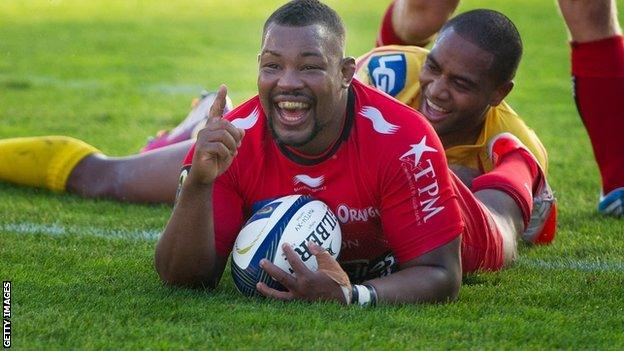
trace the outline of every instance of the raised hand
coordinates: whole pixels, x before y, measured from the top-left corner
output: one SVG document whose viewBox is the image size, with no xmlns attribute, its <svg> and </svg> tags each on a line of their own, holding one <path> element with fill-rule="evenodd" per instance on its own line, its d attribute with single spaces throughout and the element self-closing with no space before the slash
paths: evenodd
<svg viewBox="0 0 624 351">
<path fill-rule="evenodd" d="M 237 150 L 241 143 L 245 131 L 236 127 L 222 117 L 226 102 L 227 88 L 222 84 L 217 92 L 217 96 L 208 114 L 208 118 L 205 127 L 198 133 L 191 171 L 187 180 L 200 184 L 210 184 L 231 165 L 233 159 L 237 154 Z"/>
</svg>

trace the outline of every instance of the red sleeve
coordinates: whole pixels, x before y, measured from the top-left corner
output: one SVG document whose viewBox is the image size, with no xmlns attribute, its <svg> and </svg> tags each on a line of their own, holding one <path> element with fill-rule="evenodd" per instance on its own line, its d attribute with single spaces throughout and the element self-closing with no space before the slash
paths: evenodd
<svg viewBox="0 0 624 351">
<path fill-rule="evenodd" d="M 217 253 L 223 257 L 227 257 L 231 251 L 235 240 L 243 224 L 243 201 L 233 186 L 234 182 L 234 171 L 237 167 L 236 162 L 234 162 L 227 171 L 217 178 L 214 185 L 213 194 L 213 213 L 214 219 L 215 241 Z M 195 145 L 193 145 L 186 156 L 184 160 L 180 181 L 181 186 L 191 168 L 195 149 Z"/>
<path fill-rule="evenodd" d="M 399 262 L 406 262 L 450 242 L 463 232 L 464 226 L 456 195 L 453 189 L 443 147 L 430 128 L 427 133 L 416 138 L 414 142 L 397 149 L 394 157 L 388 157 L 388 165 L 382 179 L 382 226 L 390 248 L 394 251 Z"/>
</svg>

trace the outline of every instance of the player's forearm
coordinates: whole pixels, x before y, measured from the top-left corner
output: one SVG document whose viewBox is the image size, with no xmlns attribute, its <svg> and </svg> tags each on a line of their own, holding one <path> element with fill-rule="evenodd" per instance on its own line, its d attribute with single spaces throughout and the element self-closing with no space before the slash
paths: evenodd
<svg viewBox="0 0 624 351">
<path fill-rule="evenodd" d="M 155 261 L 156 269 L 161 279 L 168 284 L 186 286 L 204 286 L 215 287 L 221 274 L 218 266 L 215 246 L 212 210 L 212 185 L 198 186 L 187 183 L 182 190 L 179 200 L 165 229 L 156 247 Z"/>
<path fill-rule="evenodd" d="M 411 45 L 426 45 L 447 21 L 450 17 L 458 5 L 459 0 L 440 0 L 436 1 L 424 0 L 400 0 L 395 3 L 393 14 L 393 26 L 396 32 L 402 40 Z"/>
<path fill-rule="evenodd" d="M 438 266 L 415 266 L 404 269 L 389 276 L 368 281 L 367 284 L 373 285 L 377 293 L 378 303 L 442 303 L 454 300 L 458 295 L 461 284 L 461 273 L 456 270 Z"/>
</svg>

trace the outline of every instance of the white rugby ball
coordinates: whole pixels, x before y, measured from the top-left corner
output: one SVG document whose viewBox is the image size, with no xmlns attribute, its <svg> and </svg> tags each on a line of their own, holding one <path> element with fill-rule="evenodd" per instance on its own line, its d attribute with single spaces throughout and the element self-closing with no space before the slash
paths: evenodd
<svg viewBox="0 0 624 351">
<path fill-rule="evenodd" d="M 260 261 L 264 257 L 288 273 L 293 271 L 282 250 L 282 244 L 289 243 L 309 269 L 314 270 L 318 268 L 316 258 L 310 254 L 307 242 L 314 242 L 327 250 L 333 257 L 337 259 L 341 246 L 341 233 L 338 220 L 326 204 L 309 196 L 297 195 L 289 195 L 271 201 L 255 212 L 247 221 L 240 232 L 235 242 L 232 252 L 231 272 L 237 289 L 244 295 L 249 296 L 260 295 L 255 286 L 259 282 L 263 282 L 274 289 L 285 290 L 282 286 L 258 266 Z"/>
</svg>

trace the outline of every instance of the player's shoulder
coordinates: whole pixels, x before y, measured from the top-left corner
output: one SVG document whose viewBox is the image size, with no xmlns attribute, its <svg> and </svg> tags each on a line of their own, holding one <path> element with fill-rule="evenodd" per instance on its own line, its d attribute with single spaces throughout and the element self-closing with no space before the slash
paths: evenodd
<svg viewBox="0 0 624 351">
<path fill-rule="evenodd" d="M 357 131 L 359 138 L 368 140 L 368 144 L 387 147 L 394 145 L 402 145 L 412 142 L 423 135 L 435 134 L 432 128 L 421 113 L 386 94 L 356 81 L 354 87 L 356 93 L 355 116 L 355 122 Z"/>
<path fill-rule="evenodd" d="M 424 64 L 428 51 L 422 48 L 414 46 L 398 46 L 385 46 L 376 48 L 365 54 L 358 59 L 356 65 L 356 77 L 361 81 L 368 85 L 373 86 L 406 103 L 412 105 L 417 99 L 420 89 L 419 78 L 420 72 Z"/>
<path fill-rule="evenodd" d="M 424 48 L 416 46 L 400 45 L 389 45 L 387 46 L 382 46 L 376 47 L 367 52 L 356 59 L 356 62 L 368 62 L 372 58 L 385 56 L 394 54 L 403 55 L 420 59 L 424 59 L 430 50 Z"/>
<path fill-rule="evenodd" d="M 486 117 L 486 122 L 488 125 L 488 129 L 495 133 L 506 132 L 510 132 L 516 135 L 531 131 L 531 130 L 515 111 L 504 101 L 494 108 L 490 109 Z"/>
<path fill-rule="evenodd" d="M 419 71 L 423 64 L 429 51 L 423 48 L 415 46 L 407 46 L 394 45 L 390 46 L 384 46 L 375 48 L 356 59 L 356 67 L 358 75 L 363 72 L 372 76 L 376 72 L 381 73 L 385 70 L 392 70 L 398 73 L 406 74 L 413 71 Z"/>
<path fill-rule="evenodd" d="M 503 132 L 508 132 L 513 134 L 521 140 L 524 145 L 528 147 L 538 160 L 544 170 L 548 169 L 548 155 L 544 146 L 535 131 L 529 127 L 523 119 L 507 104 L 503 102 L 494 109 L 491 109 L 486 117 L 486 132 L 484 137 L 485 141 L 494 136 Z"/>
</svg>

